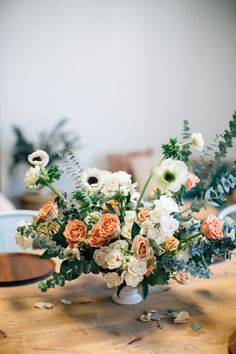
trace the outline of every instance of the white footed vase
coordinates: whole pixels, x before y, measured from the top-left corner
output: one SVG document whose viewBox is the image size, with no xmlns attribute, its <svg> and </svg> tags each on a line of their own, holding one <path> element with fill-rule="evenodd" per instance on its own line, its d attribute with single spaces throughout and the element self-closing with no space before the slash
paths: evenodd
<svg viewBox="0 0 236 354">
<path fill-rule="evenodd" d="M 131 305 L 140 303 L 142 300 L 142 296 L 139 294 L 138 289 L 137 287 L 125 286 L 121 291 L 118 298 L 117 293 L 114 294 L 112 298 L 114 302 L 124 305 Z"/>
</svg>

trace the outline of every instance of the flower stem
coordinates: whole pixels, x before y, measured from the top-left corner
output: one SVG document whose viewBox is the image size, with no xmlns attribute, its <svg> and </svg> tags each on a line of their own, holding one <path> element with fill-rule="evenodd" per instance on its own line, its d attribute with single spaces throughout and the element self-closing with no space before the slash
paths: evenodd
<svg viewBox="0 0 236 354">
<path fill-rule="evenodd" d="M 67 202 L 67 201 L 60 191 L 55 187 L 52 183 L 46 182 L 46 184 L 59 198 L 65 202 Z"/>
<path fill-rule="evenodd" d="M 202 234 L 201 232 L 198 233 L 188 238 L 181 240 L 180 243 L 181 244 L 188 242 L 188 241 L 193 239 L 198 236 Z"/>
<path fill-rule="evenodd" d="M 99 217 L 94 215 L 93 214 L 88 212 L 87 215 L 90 217 L 92 217 L 90 218 L 97 222 L 98 220 L 99 222 Z"/>
<path fill-rule="evenodd" d="M 136 205 L 136 212 L 138 212 L 139 207 L 145 192 L 153 176 L 153 171 L 152 171 L 146 181 L 141 192 Z"/>
</svg>

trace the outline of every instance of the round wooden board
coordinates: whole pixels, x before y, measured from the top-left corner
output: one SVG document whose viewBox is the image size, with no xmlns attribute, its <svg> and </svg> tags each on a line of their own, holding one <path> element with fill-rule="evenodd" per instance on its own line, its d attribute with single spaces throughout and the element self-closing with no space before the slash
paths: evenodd
<svg viewBox="0 0 236 354">
<path fill-rule="evenodd" d="M 55 266 L 55 261 L 48 259 L 40 259 L 39 255 L 27 253 L 0 253 L 0 286 L 9 286 L 22 285 L 26 283 L 30 283 L 38 281 L 46 278 L 51 275 L 54 270 Z"/>
</svg>

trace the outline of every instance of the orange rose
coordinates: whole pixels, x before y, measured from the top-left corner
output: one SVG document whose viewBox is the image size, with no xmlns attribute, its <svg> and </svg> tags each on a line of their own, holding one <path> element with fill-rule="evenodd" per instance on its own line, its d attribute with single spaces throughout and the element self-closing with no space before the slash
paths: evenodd
<svg viewBox="0 0 236 354">
<path fill-rule="evenodd" d="M 200 181 L 200 179 L 194 174 L 189 172 L 188 175 L 188 176 L 185 186 L 186 184 L 186 189 L 189 190 L 195 187 Z"/>
<path fill-rule="evenodd" d="M 109 211 L 107 208 L 106 204 L 107 204 L 111 205 L 116 214 L 118 215 L 120 214 L 118 204 L 119 203 L 115 200 L 111 200 L 107 201 L 108 202 L 102 204 L 102 210 L 106 213 L 110 212 Z"/>
<path fill-rule="evenodd" d="M 90 236 L 88 240 L 88 243 L 90 247 L 92 247 L 99 248 L 99 247 L 107 245 L 109 241 L 110 237 L 105 235 L 101 235 L 98 226 L 96 225 L 98 224 L 94 225 L 90 231 Z"/>
<path fill-rule="evenodd" d="M 168 236 L 166 239 L 165 243 L 164 248 L 166 251 L 173 251 L 177 250 L 179 244 L 179 240 L 177 239 L 173 236 Z"/>
<path fill-rule="evenodd" d="M 71 243 L 73 244 L 77 244 L 82 242 L 85 240 L 87 232 L 87 228 L 84 222 L 80 220 L 76 219 L 72 220 L 70 220 L 66 226 L 65 230 L 64 230 L 63 234 L 69 244 Z"/>
<path fill-rule="evenodd" d="M 38 217 L 44 219 L 46 219 L 48 217 L 56 217 L 58 214 L 58 210 L 56 204 L 51 201 L 50 201 L 46 203 L 39 209 L 38 213 Z"/>
<path fill-rule="evenodd" d="M 104 215 L 103 215 L 99 221 L 98 220 L 97 226 L 99 230 L 99 233 L 104 236 L 109 236 L 107 237 L 113 238 L 118 236 L 120 232 L 120 225 L 118 216 L 113 214 L 108 213 Z"/>
<path fill-rule="evenodd" d="M 133 252 L 134 250 L 135 256 L 138 260 L 147 261 L 151 256 L 151 248 L 149 244 L 149 240 L 140 235 L 137 235 L 133 240 L 132 248 Z"/>
<path fill-rule="evenodd" d="M 201 227 L 201 231 L 204 236 L 208 239 L 219 240 L 223 238 L 223 227 L 221 221 L 214 215 L 209 215 L 207 219 L 202 223 Z"/>
<path fill-rule="evenodd" d="M 141 208 L 139 213 L 138 216 L 139 221 L 142 222 L 147 221 L 145 220 L 149 219 L 150 215 L 150 212 L 148 208 L 144 207 L 145 208 Z"/>
</svg>

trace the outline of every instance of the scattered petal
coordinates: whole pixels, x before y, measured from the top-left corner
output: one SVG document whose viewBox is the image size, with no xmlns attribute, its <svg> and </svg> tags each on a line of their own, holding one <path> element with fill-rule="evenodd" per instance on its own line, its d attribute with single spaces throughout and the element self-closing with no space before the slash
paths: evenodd
<svg viewBox="0 0 236 354">
<path fill-rule="evenodd" d="M 174 320 L 175 325 L 176 324 L 183 324 L 187 323 L 187 322 L 189 319 L 189 313 L 186 311 L 182 311 L 178 313 L 177 314 Z"/>
<path fill-rule="evenodd" d="M 191 327 L 193 331 L 195 331 L 201 329 L 201 326 L 195 323 L 192 323 Z"/>
<path fill-rule="evenodd" d="M 64 298 L 64 299 L 59 300 L 64 304 L 68 305 L 71 304 L 71 301 Z"/>
<path fill-rule="evenodd" d="M 35 304 L 34 307 L 40 309 L 44 308 L 48 309 L 52 309 L 54 305 L 51 303 L 39 302 Z"/>
<path fill-rule="evenodd" d="M 7 338 L 7 336 L 6 332 L 5 332 L 1 330 L 0 331 L 0 338 Z"/>
</svg>

